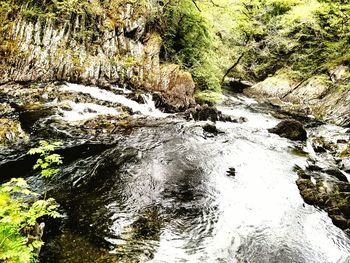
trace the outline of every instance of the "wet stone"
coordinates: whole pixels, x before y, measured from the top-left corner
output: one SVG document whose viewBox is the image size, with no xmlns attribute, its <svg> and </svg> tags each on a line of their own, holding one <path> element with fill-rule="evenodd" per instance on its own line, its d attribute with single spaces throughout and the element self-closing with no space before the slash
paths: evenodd
<svg viewBox="0 0 350 263">
<path fill-rule="evenodd" d="M 337 142 L 339 144 L 346 144 L 349 142 L 347 140 L 343 139 L 338 139 Z"/>
<path fill-rule="evenodd" d="M 222 133 L 222 132 L 218 130 L 216 126 L 211 124 L 207 124 L 203 126 L 203 128 L 204 132 L 209 133 L 216 135 L 220 133 Z"/>
<path fill-rule="evenodd" d="M 329 168 L 321 170 L 325 173 L 334 177 L 341 181 L 345 182 L 349 182 L 348 181 L 347 177 L 338 169 L 336 168 Z"/>
<path fill-rule="evenodd" d="M 229 168 L 227 172 L 226 173 L 227 176 L 231 177 L 235 177 L 236 175 L 236 169 L 234 168 Z"/>
<path fill-rule="evenodd" d="M 350 226 L 349 221 L 350 220 L 347 220 L 344 216 L 340 215 L 333 215 L 335 216 L 330 216 L 334 225 L 338 226 L 339 228 L 344 229 L 348 228 Z"/>
<path fill-rule="evenodd" d="M 348 173 L 350 173 L 350 158 L 344 158 L 346 159 L 342 159 L 339 165 L 341 169 Z"/>
<path fill-rule="evenodd" d="M 1 118 L 0 121 L 0 146 L 3 145 L 14 144 L 19 142 L 19 141 L 27 138 L 27 136 L 24 131 L 23 131 L 20 123 L 16 120 Z"/>
<path fill-rule="evenodd" d="M 210 121 L 215 122 L 219 121 L 226 122 L 243 123 L 247 121 L 247 118 L 243 117 L 238 118 L 224 114 L 213 106 L 208 106 L 207 104 L 200 106 L 201 105 L 197 105 L 195 108 L 191 108 L 185 111 L 185 118 L 189 120 L 202 121 Z"/>
</svg>

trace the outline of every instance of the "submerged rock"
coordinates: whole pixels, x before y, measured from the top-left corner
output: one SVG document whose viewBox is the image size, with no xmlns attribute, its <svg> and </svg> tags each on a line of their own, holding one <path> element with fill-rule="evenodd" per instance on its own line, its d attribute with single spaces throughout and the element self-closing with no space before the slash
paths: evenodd
<svg viewBox="0 0 350 263">
<path fill-rule="evenodd" d="M 307 138 L 307 133 L 303 126 L 299 121 L 293 120 L 285 120 L 281 122 L 275 127 L 267 130 L 271 133 L 273 133 L 285 138 L 287 138 L 291 140 L 300 141 L 305 141 Z"/>
</svg>

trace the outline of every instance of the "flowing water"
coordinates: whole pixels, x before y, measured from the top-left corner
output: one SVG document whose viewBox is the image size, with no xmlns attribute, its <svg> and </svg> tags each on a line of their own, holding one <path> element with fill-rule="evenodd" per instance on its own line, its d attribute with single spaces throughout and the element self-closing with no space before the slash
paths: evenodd
<svg viewBox="0 0 350 263">
<path fill-rule="evenodd" d="M 173 116 L 152 121 L 157 124 L 135 128 L 129 133 L 110 138 L 110 142 L 74 142 L 82 148 L 73 147 L 67 150 L 65 164 L 60 175 L 53 178 L 50 193 L 61 203 L 64 217 L 59 226 L 55 221 L 47 226 L 47 244 L 42 253 L 42 262 L 255 262 L 259 263 L 276 262 L 350 262 L 350 240 L 341 230 L 334 226 L 325 212 L 304 203 L 295 184 L 297 177 L 293 170 L 295 164 L 304 166 L 306 158 L 292 153 L 296 144 L 266 131 L 280 121 L 258 109 L 262 106 L 247 98 L 229 96 L 220 109 L 226 114 L 249 119 L 243 124 L 218 122 L 216 126 L 221 132 L 216 136 L 203 131 L 203 122 L 185 121 Z M 29 180 L 34 187 L 40 188 L 44 182 L 37 176 L 32 176 Z M 235 168 L 237 174 L 233 177 L 227 174 L 228 168 Z M 140 114 L 153 112 L 145 106 Z M 100 99 L 117 99 L 108 96 Z"/>
</svg>

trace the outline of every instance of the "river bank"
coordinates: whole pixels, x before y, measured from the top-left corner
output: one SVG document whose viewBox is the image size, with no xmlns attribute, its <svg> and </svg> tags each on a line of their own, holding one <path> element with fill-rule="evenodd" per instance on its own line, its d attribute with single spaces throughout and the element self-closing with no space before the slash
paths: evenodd
<svg viewBox="0 0 350 263">
<path fill-rule="evenodd" d="M 350 89 L 341 87 L 349 82 L 350 69 L 346 66 L 341 65 L 329 72 L 329 75 L 317 75 L 305 80 L 296 80 L 285 74 L 278 74 L 243 90 L 247 96 L 255 97 L 258 101 L 263 101 L 268 102 L 275 106 L 292 114 L 312 117 L 323 121 L 345 127 L 350 127 Z"/>
</svg>

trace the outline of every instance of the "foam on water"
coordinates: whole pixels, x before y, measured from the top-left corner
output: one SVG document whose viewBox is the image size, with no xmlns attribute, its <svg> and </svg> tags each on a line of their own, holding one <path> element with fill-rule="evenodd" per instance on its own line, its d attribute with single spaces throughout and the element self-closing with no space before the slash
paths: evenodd
<svg viewBox="0 0 350 263">
<path fill-rule="evenodd" d="M 70 110 L 60 110 L 59 119 L 63 119 L 63 120 L 72 122 L 85 120 L 93 118 L 102 115 L 111 115 L 115 116 L 120 114 L 120 112 L 113 108 L 99 105 L 91 103 L 75 103 L 71 101 L 66 102 L 70 108 Z"/>
</svg>

